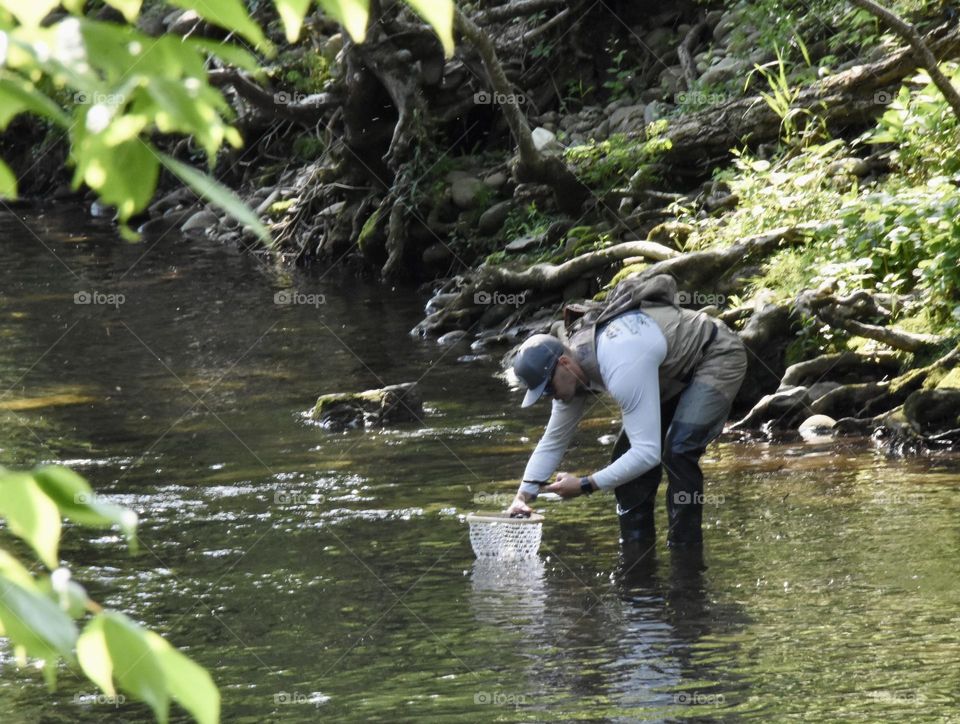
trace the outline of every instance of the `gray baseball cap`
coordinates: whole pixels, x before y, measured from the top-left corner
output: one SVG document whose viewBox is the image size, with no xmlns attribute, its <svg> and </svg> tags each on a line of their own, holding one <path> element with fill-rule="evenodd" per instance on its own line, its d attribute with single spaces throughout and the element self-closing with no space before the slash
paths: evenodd
<svg viewBox="0 0 960 724">
<path fill-rule="evenodd" d="M 527 392 L 520 407 L 528 407 L 537 401 L 544 393 L 551 379 L 558 360 L 565 352 L 565 348 L 559 339 L 549 334 L 538 334 L 532 336 L 523 343 L 513 362 L 513 369 L 517 377 L 526 384 Z"/>
</svg>

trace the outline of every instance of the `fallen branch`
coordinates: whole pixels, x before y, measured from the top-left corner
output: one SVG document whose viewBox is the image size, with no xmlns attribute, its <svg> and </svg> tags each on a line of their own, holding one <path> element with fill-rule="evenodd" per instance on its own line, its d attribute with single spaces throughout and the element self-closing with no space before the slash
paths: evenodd
<svg viewBox="0 0 960 724">
<path fill-rule="evenodd" d="M 498 290 L 534 288 L 538 291 L 548 291 L 558 289 L 586 273 L 618 261 L 632 257 L 642 257 L 646 259 L 659 261 L 679 257 L 681 253 L 655 242 L 643 240 L 627 242 L 578 256 L 559 265 L 549 264 L 537 264 L 524 271 L 515 271 L 501 267 L 481 268 L 480 277 L 474 289 L 483 289 Z"/>
<path fill-rule="evenodd" d="M 926 70 L 937 87 L 953 110 L 955 115 L 960 119 L 960 94 L 947 77 L 940 71 L 937 60 L 916 29 L 893 12 L 870 0 L 851 0 L 852 4 L 865 10 L 876 17 L 910 45 L 918 64 Z"/>
<path fill-rule="evenodd" d="M 339 96 L 329 93 L 314 94 L 297 101 L 287 101 L 284 93 L 270 93 L 255 83 L 244 73 L 235 69 L 216 69 L 208 72 L 208 79 L 211 84 L 220 87 L 231 85 L 240 96 L 256 108 L 269 114 L 299 122 L 312 127 L 322 118 L 324 112 L 341 104 L 342 100 Z"/>
</svg>

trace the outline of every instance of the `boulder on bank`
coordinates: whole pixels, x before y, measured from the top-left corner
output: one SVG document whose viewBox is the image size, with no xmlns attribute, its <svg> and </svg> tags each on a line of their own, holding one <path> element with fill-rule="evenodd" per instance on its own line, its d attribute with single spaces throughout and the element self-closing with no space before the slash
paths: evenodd
<svg viewBox="0 0 960 724">
<path fill-rule="evenodd" d="M 310 414 L 311 419 L 318 421 L 327 429 L 336 431 L 363 426 L 368 427 L 380 427 L 399 422 L 413 422 L 420 421 L 424 414 L 422 402 L 416 382 L 399 384 L 355 393 L 333 393 L 320 396 Z"/>
</svg>

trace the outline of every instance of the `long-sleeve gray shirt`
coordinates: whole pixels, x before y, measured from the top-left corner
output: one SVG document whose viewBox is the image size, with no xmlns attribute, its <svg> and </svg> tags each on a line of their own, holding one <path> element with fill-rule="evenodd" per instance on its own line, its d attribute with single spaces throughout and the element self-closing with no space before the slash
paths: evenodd
<svg viewBox="0 0 960 724">
<path fill-rule="evenodd" d="M 596 345 L 599 368 L 605 388 L 621 409 L 623 426 L 630 441 L 630 449 L 615 461 L 591 476 L 600 489 L 612 489 L 644 473 L 659 462 L 661 453 L 660 402 L 658 369 L 667 354 L 666 341 L 658 326 L 649 317 L 638 311 L 624 314 L 609 322 L 598 335 Z M 569 402 L 553 400 L 551 415 L 543 435 L 527 464 L 523 479 L 529 481 L 551 480 L 593 395 L 588 392 L 575 395 Z M 540 490 L 536 484 L 525 483 L 520 486 L 523 492 L 534 494 Z"/>
</svg>

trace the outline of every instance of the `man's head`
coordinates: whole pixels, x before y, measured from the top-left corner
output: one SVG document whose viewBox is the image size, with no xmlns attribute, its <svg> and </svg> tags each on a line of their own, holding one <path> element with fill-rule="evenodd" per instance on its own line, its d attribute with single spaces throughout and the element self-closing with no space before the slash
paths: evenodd
<svg viewBox="0 0 960 724">
<path fill-rule="evenodd" d="M 531 337 L 523 343 L 514 360 L 513 367 L 515 374 L 528 388 L 521 406 L 528 407 L 544 395 L 567 401 L 572 398 L 583 375 L 582 371 L 570 352 L 556 337 L 546 334 L 538 334 Z"/>
</svg>

